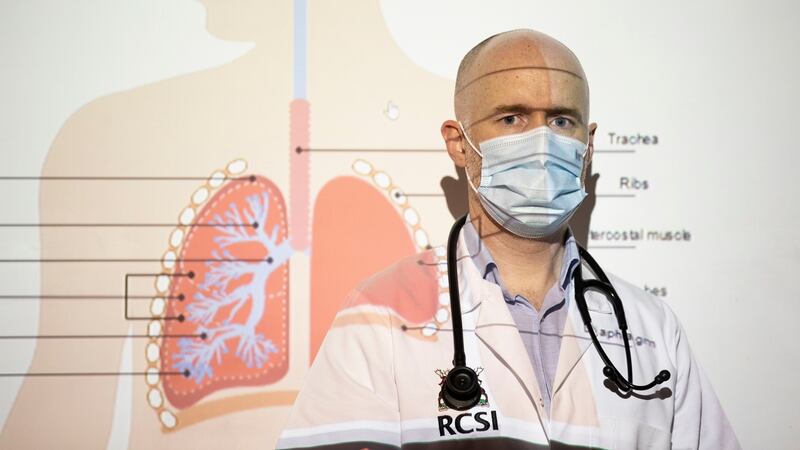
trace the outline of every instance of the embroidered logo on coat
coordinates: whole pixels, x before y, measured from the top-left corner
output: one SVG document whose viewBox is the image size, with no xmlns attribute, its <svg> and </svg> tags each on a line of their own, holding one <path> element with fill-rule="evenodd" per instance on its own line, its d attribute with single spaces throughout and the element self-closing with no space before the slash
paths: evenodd
<svg viewBox="0 0 800 450">
<path fill-rule="evenodd" d="M 469 434 L 475 432 L 480 432 L 490 430 L 498 430 L 499 428 L 496 410 L 489 411 L 480 411 L 474 414 L 467 412 L 458 415 L 454 418 L 448 415 L 437 416 L 440 436 L 460 434 Z"/>
</svg>

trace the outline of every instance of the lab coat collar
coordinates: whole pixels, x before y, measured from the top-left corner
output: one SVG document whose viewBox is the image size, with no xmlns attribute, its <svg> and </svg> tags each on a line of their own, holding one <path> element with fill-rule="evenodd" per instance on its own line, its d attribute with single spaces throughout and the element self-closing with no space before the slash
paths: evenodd
<svg viewBox="0 0 800 450">
<path fill-rule="evenodd" d="M 574 369 L 588 349 L 592 346 L 592 340 L 584 324 L 575 300 L 575 284 L 573 276 L 568 286 L 566 293 L 569 297 L 569 308 L 568 319 L 565 324 L 556 373 L 553 386 L 553 399 L 564 385 L 565 381 L 573 374 Z M 596 291 L 592 290 L 585 293 L 587 308 L 595 321 L 605 316 L 613 317 L 613 307 L 606 297 Z M 587 265 L 580 261 L 582 265 L 582 276 L 586 279 L 595 278 Z M 586 373 L 581 373 L 582 377 Z M 576 272 L 575 277 L 579 276 Z"/>
<path fill-rule="evenodd" d="M 505 303 L 500 287 L 496 284 L 484 279 L 470 256 L 462 231 L 459 237 L 457 256 L 462 315 L 473 311 L 477 314 L 475 332 L 479 340 L 482 358 L 495 358 L 511 372 L 511 378 L 522 386 L 533 405 L 542 418 L 548 417 L 549 413 L 544 410 L 537 381 L 526 350 L 516 325 Z M 558 392 L 573 373 L 576 366 L 591 345 L 591 340 L 584 326 L 574 298 L 574 282 L 570 281 L 565 292 L 569 297 L 569 312 L 565 326 L 553 388 L 553 402 L 555 403 Z M 586 297 L 588 308 L 593 313 L 612 314 L 612 308 L 604 297 L 593 292 L 587 292 Z M 583 273 L 584 277 L 592 274 L 584 267 Z"/>
<path fill-rule="evenodd" d="M 459 237 L 457 256 L 458 260 L 459 286 L 462 315 L 473 311 L 476 315 L 475 328 L 481 360 L 485 361 L 489 358 L 496 358 L 507 370 L 508 379 L 492 381 L 502 383 L 510 380 L 521 385 L 531 404 L 541 418 L 548 417 L 540 401 L 541 394 L 527 353 L 516 325 L 505 303 L 501 288 L 496 284 L 483 278 L 469 253 L 462 231 Z"/>
<path fill-rule="evenodd" d="M 575 299 L 575 284 L 572 280 L 567 287 L 565 295 L 569 296 L 569 308 L 568 317 L 565 323 L 564 327 L 556 372 L 553 383 L 553 395 L 554 399 L 577 364 L 591 345 L 591 339 L 586 331 L 579 311 Z M 597 309 L 595 297 L 590 300 L 591 294 L 587 293 L 587 303 L 592 304 L 589 307 L 590 311 Z"/>
<path fill-rule="evenodd" d="M 462 230 L 462 234 L 468 251 L 483 279 L 488 279 L 489 274 L 493 272 L 494 280 L 491 280 L 500 286 L 507 303 L 513 303 L 517 297 L 513 296 L 506 290 L 495 261 L 489 249 L 482 242 L 479 231 L 481 218 L 475 221 L 479 227 L 474 226 L 470 215 L 467 215 L 467 220 Z M 559 277 L 557 281 L 560 291 L 566 295 L 565 291 L 573 276 L 575 267 L 580 260 L 577 242 L 569 226 L 565 231 L 563 239 L 564 252 Z M 522 298 L 527 302 L 530 300 Z"/>
</svg>

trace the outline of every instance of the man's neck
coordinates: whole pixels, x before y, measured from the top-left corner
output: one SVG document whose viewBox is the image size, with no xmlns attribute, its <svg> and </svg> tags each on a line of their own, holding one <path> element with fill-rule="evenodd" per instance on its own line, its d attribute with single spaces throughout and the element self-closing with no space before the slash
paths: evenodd
<svg viewBox="0 0 800 450">
<path fill-rule="evenodd" d="M 480 210 L 476 215 L 470 214 L 471 221 L 480 236 L 481 245 L 486 245 L 496 263 L 505 287 L 511 295 L 522 295 L 539 311 L 547 292 L 559 278 L 564 253 L 563 230 L 542 239 L 530 239 L 517 236 L 501 228 Z"/>
</svg>

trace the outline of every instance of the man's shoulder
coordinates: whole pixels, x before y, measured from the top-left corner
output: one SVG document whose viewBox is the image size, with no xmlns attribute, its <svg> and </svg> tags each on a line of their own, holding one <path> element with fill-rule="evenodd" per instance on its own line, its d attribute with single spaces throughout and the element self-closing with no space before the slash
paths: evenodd
<svg viewBox="0 0 800 450">
<path fill-rule="evenodd" d="M 409 322 L 420 323 L 430 319 L 435 313 L 440 293 L 447 288 L 446 260 L 442 249 L 437 247 L 402 258 L 389 266 L 364 280 L 353 291 L 343 306 L 343 310 L 350 310 L 354 308 L 385 308 Z"/>
<path fill-rule="evenodd" d="M 636 285 L 616 275 L 609 273 L 607 275 L 618 294 L 620 298 L 627 317 L 637 316 L 641 319 L 649 322 L 653 321 L 659 323 L 665 331 L 676 332 L 680 326 L 678 318 L 664 299 L 656 296 Z"/>
</svg>

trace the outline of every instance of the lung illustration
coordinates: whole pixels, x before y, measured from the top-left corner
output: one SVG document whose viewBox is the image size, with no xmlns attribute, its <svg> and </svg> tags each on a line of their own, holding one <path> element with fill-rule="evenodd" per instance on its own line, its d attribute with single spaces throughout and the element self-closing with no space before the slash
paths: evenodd
<svg viewBox="0 0 800 450">
<path fill-rule="evenodd" d="M 427 232 L 421 227 L 419 215 L 387 174 L 363 160 L 356 160 L 352 167 L 356 176 L 339 176 L 328 181 L 315 196 L 313 214 L 307 223 L 310 229 L 287 230 L 291 221 L 278 186 L 261 175 L 244 175 L 247 163 L 237 159 L 215 173 L 191 196 L 191 203 L 179 216 L 180 226 L 171 233 L 169 247 L 162 260 L 163 274 L 156 279 L 157 296 L 151 304 L 150 341 L 146 349 L 148 401 L 167 432 L 240 409 L 292 404 L 297 391 L 270 389 L 207 397 L 226 388 L 273 385 L 287 374 L 289 367 L 289 321 L 309 321 L 308 347 L 292 346 L 292 352 L 309 352 L 310 363 L 349 293 L 366 279 L 402 259 L 412 258 L 421 250 L 430 248 Z M 446 296 L 446 284 L 437 283 L 421 298 L 433 300 L 431 304 L 421 304 L 412 298 L 400 301 L 395 293 L 387 292 L 362 298 L 370 303 L 391 308 L 419 339 L 434 339 L 440 323 L 447 319 L 448 305 L 438 300 Z M 289 294 L 289 262 L 294 252 L 304 251 L 297 244 L 308 243 L 310 279 L 308 290 Z M 438 273 L 439 263 L 427 261 L 404 272 L 415 274 L 410 283 L 418 290 Z M 309 301 L 309 317 L 290 317 L 290 302 Z M 298 239 L 294 233 L 307 233 L 308 239 Z"/>
<path fill-rule="evenodd" d="M 310 362 L 314 359 L 324 337 L 347 295 L 358 283 L 403 257 L 413 254 L 417 251 L 403 220 L 383 194 L 364 180 L 353 177 L 337 177 L 325 184 L 318 194 L 315 204 L 312 226 L 312 236 L 310 332 Z"/>
<path fill-rule="evenodd" d="M 271 181 L 261 176 L 250 176 L 229 181 L 206 201 L 193 221 L 201 226 L 190 226 L 183 240 L 169 291 L 170 298 L 184 299 L 167 303 L 165 327 L 166 335 L 188 335 L 175 339 L 165 339 L 161 346 L 162 370 L 183 372 L 186 376 L 170 376 L 163 379 L 164 394 L 171 404 L 179 409 L 189 407 L 213 392 L 227 387 L 262 385 L 269 384 L 283 377 L 288 368 L 289 280 L 289 258 L 292 252 L 288 239 L 286 210 L 282 194 Z"/>
</svg>

